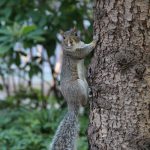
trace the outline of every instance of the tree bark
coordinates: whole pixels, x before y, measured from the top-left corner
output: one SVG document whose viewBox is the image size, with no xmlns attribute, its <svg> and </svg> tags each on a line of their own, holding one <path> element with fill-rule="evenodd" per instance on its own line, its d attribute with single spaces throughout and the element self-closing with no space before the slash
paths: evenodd
<svg viewBox="0 0 150 150">
<path fill-rule="evenodd" d="M 95 49 L 94 55 L 89 68 L 88 78 L 90 87 L 91 87 L 93 96 L 90 101 L 90 120 L 88 132 L 89 146 L 91 150 L 150 150 L 150 0 L 96 0 L 94 6 L 94 34 L 98 34 L 99 40 Z"/>
</svg>

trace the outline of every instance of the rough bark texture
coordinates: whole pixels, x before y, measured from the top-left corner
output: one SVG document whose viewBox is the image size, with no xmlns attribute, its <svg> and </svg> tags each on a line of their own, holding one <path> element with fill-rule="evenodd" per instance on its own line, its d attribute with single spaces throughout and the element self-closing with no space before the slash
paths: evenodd
<svg viewBox="0 0 150 150">
<path fill-rule="evenodd" d="M 89 144 L 91 150 L 150 150 L 150 0 L 96 0 L 94 6 L 94 34 L 99 34 L 99 39 L 89 70 L 89 83 L 92 89 L 93 96 L 90 101 L 90 120 L 88 132 Z"/>
</svg>

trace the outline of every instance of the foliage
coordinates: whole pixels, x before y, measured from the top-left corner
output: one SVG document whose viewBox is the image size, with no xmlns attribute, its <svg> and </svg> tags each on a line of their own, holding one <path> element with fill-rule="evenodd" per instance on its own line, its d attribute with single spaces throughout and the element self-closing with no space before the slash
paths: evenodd
<svg viewBox="0 0 150 150">
<path fill-rule="evenodd" d="M 8 107 L 4 109 L 0 109 L 0 144 L 1 150 L 11 149 L 12 150 L 47 150 L 47 149 L 52 138 L 59 123 L 62 119 L 64 115 L 66 112 L 66 110 L 55 109 L 53 108 L 49 110 L 39 110 L 29 109 L 24 107 L 14 108 Z M 87 150 L 87 141 L 85 135 L 85 134 L 82 129 L 80 133 L 80 138 L 78 142 L 78 144 L 79 150 Z M 85 124 L 87 124 L 87 119 L 83 115 L 80 120 L 81 120 L 81 126 L 84 126 L 85 129 Z M 5 101 L 1 102 L 0 101 L 0 106 L 4 105 Z"/>
<path fill-rule="evenodd" d="M 26 0 L 1 0 L 0 3 L 0 65 L 0 75 L 3 79 L 3 86 L 5 87 L 8 96 L 10 95 L 9 88 L 10 84 L 7 81 L 7 76 L 11 75 L 15 76 L 17 71 L 24 74 L 24 76 L 27 74 L 30 84 L 29 86 L 32 87 L 32 79 L 35 75 L 40 74 L 42 80 L 43 70 L 42 66 L 44 62 L 48 62 L 51 70 L 55 70 L 54 69 L 55 64 L 53 65 L 50 60 L 51 56 L 55 55 L 54 50 L 55 52 L 56 45 L 60 40 L 58 35 L 60 30 L 67 30 L 74 26 L 75 26 L 80 30 L 82 30 L 84 40 L 87 41 L 91 40 L 92 34 L 92 25 L 91 27 L 92 16 L 91 9 L 92 5 L 89 0 L 84 0 L 80 1 L 76 0 L 73 1 L 69 0 L 68 1 L 64 0 L 32 0 L 34 1 Z M 43 50 L 46 54 L 47 59 L 40 57 L 40 61 L 38 61 L 39 57 L 35 56 L 36 57 L 32 56 L 32 49 L 38 45 L 36 44 L 40 44 L 43 48 Z M 23 67 L 21 58 L 22 56 L 26 56 L 31 59 L 27 62 L 26 61 Z M 88 27 L 85 27 L 84 21 L 88 21 L 90 23 Z M 16 69 L 12 70 L 12 66 L 15 65 Z M 27 55 L 27 50 L 30 50 L 30 53 Z M 15 46 L 20 43 L 20 47 Z M 54 76 L 55 72 L 51 75 Z"/>
<path fill-rule="evenodd" d="M 9 1 L 5 0 L 1 0 L 0 5 L 1 10 L 0 11 L 0 27 L 1 25 L 0 34 L 0 52 L 1 54 L 5 53 L 9 50 L 11 50 L 16 42 L 22 42 L 25 47 L 31 47 L 37 43 L 41 43 L 45 47 L 50 57 L 53 53 L 54 49 L 56 45 L 57 35 L 61 29 L 65 30 L 74 26 L 76 26 L 84 31 L 84 27 L 83 20 L 87 20 L 91 21 L 91 10 L 89 7 L 88 3 L 90 4 L 88 0 L 79 1 L 75 0 L 76 1 L 67 0 L 69 1 L 61 0 L 62 1 L 46 0 L 43 1 L 39 0 L 35 0 L 31 1 L 27 0 L 19 1 L 21 0 L 11 0 Z M 85 37 L 89 38 L 90 32 L 85 32 Z M 89 29 L 91 32 L 91 25 Z M 16 5 L 17 2 L 17 7 Z"/>
<path fill-rule="evenodd" d="M 64 116 L 66 105 L 61 101 L 62 97 L 59 90 L 59 79 L 54 71 L 55 62 L 51 64 L 50 57 L 55 56 L 55 52 L 56 44 L 60 42 L 60 39 L 58 35 L 60 30 L 67 30 L 74 26 L 81 30 L 83 35 L 81 38 L 88 42 L 92 39 L 92 27 L 91 23 L 92 19 L 91 7 L 92 7 L 90 0 L 73 0 L 32 0 L 0 0 L 0 78 L 3 82 L 0 82 L 0 91 L 4 89 L 7 94 L 7 99 L 3 101 L 0 101 L 0 149 L 3 150 L 9 149 L 14 150 L 42 150 L 46 149 L 59 123 Z M 53 87 L 49 87 L 49 92 L 50 94 L 44 95 L 43 82 L 43 66 L 44 62 L 48 62 L 54 82 Z M 83 115 L 80 120 L 81 124 L 80 138 L 78 141 L 79 150 L 87 150 L 86 130 L 87 120 Z M 10 94 L 10 79 L 14 78 L 17 76 L 29 85 L 27 87 L 21 86 L 17 87 L 20 83 L 13 83 L 14 94 Z M 32 56 L 32 49 L 39 44 L 42 46 L 47 58 Z M 40 75 L 41 79 L 41 90 L 32 87 L 32 78 L 36 75 Z M 42 103 L 52 107 L 50 110 L 44 109 L 41 107 Z M 22 57 L 31 58 L 22 66 Z M 87 29 L 84 25 L 84 21 L 89 21 L 90 23 Z M 60 106 L 61 110 L 55 109 L 56 102 Z M 18 48 L 17 44 L 21 44 Z M 15 65 L 15 69 L 11 66 Z M 28 103 L 25 102 L 29 99 Z M 27 82 L 26 79 L 26 74 L 27 76 Z"/>
<path fill-rule="evenodd" d="M 24 43 L 24 46 L 31 46 L 36 43 L 39 42 L 44 41 L 44 37 L 43 39 L 41 36 L 44 32 L 41 30 L 37 28 L 38 27 L 34 25 L 30 25 L 20 26 L 19 24 L 15 23 L 11 26 L 7 26 L 0 29 L 0 54 L 3 55 L 6 53 L 7 53 L 11 50 L 13 50 L 14 46 L 14 44 L 18 42 L 23 43 Z M 21 54 L 25 55 L 22 51 Z M 31 45 L 28 44 L 32 43 L 31 44 Z"/>
</svg>

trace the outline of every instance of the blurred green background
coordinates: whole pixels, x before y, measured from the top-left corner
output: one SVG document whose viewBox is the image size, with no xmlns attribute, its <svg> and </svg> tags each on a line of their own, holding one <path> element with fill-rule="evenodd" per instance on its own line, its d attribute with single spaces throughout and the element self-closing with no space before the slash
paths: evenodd
<svg viewBox="0 0 150 150">
<path fill-rule="evenodd" d="M 48 147 L 60 121 L 61 121 L 67 110 L 67 106 L 59 90 L 59 83 L 61 67 L 62 57 L 61 39 L 60 30 L 67 30 L 75 26 L 80 31 L 81 37 L 86 43 L 92 40 L 92 3 L 88 0 L 20 0 L 0 0 L 0 150 L 46 150 Z M 78 150 L 88 150 L 88 145 L 86 136 L 86 132 L 88 124 L 88 111 L 85 109 L 81 111 L 80 120 L 80 137 L 78 141 Z"/>
</svg>

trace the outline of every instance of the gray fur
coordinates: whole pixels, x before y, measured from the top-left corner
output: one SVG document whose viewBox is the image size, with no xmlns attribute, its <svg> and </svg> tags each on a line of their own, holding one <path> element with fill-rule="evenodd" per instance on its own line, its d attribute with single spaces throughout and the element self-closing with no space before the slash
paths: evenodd
<svg viewBox="0 0 150 150">
<path fill-rule="evenodd" d="M 63 48 L 64 52 L 63 56 L 63 60 L 60 83 L 61 91 L 68 105 L 68 112 L 60 124 L 57 130 L 51 145 L 50 150 L 76 150 L 76 141 L 78 134 L 78 112 L 81 105 L 83 106 L 86 105 L 88 97 L 88 86 L 85 75 L 84 59 L 94 48 L 96 44 L 97 40 L 93 40 L 90 44 L 86 44 L 82 42 L 78 36 L 77 37 L 74 29 L 64 33 Z"/>
<path fill-rule="evenodd" d="M 78 120 L 76 114 L 73 112 L 68 112 L 65 116 L 63 120 L 61 122 L 57 130 L 51 145 L 50 148 L 50 150 L 75 150 L 75 142 L 78 135 Z"/>
</svg>

